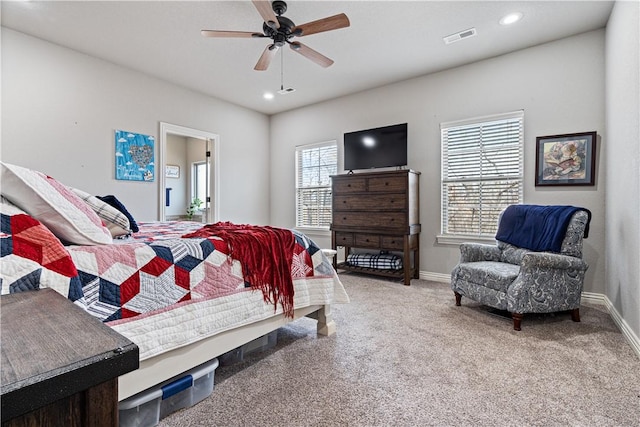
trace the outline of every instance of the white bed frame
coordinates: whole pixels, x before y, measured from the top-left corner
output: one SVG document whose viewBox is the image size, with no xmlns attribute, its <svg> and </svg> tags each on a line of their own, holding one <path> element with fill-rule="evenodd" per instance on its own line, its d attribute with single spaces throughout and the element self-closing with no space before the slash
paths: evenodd
<svg viewBox="0 0 640 427">
<path fill-rule="evenodd" d="M 220 333 L 191 344 L 142 361 L 138 369 L 119 377 L 118 392 L 118 397 L 120 401 L 156 385 L 262 336 L 269 333 L 290 322 L 305 316 L 317 319 L 317 334 L 326 336 L 333 335 L 336 331 L 336 326 L 331 315 L 330 305 L 315 305 L 307 307 L 296 309 L 293 318 L 288 318 L 281 314 L 257 322 Z"/>
</svg>

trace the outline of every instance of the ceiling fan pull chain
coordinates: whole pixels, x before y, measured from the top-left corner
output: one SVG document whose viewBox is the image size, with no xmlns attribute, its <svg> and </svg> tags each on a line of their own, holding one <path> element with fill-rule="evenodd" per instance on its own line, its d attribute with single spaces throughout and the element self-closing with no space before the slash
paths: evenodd
<svg viewBox="0 0 640 427">
<path fill-rule="evenodd" d="M 284 49 L 281 49 L 281 91 L 284 90 L 284 83 L 283 85 L 284 77 Z"/>
</svg>

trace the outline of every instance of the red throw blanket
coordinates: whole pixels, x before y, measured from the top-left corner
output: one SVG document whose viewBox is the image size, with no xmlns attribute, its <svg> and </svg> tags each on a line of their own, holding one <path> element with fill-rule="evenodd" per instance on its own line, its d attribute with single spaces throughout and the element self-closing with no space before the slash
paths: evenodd
<svg viewBox="0 0 640 427">
<path fill-rule="evenodd" d="M 206 238 L 217 236 L 224 240 L 227 244 L 230 256 L 240 261 L 245 281 L 254 289 L 260 289 L 266 302 L 273 303 L 275 307 L 280 303 L 286 316 L 293 317 L 293 300 L 294 292 L 291 268 L 295 243 L 294 234 L 289 230 L 265 226 L 257 226 L 219 222 L 214 224 L 206 225 L 196 231 L 182 236 L 186 238 Z"/>
</svg>

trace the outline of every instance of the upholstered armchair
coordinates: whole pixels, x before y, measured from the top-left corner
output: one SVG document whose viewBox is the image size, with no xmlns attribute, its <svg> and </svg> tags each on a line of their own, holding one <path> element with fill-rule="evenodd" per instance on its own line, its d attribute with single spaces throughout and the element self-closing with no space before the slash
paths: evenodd
<svg viewBox="0 0 640 427">
<path fill-rule="evenodd" d="M 451 287 L 454 292 L 457 306 L 461 305 L 462 295 L 489 307 L 511 312 L 515 330 L 521 330 L 521 321 L 525 313 L 542 313 L 570 311 L 573 322 L 580 322 L 579 309 L 584 278 L 588 265 L 582 258 L 583 237 L 587 237 L 591 213 L 587 209 L 564 206 L 511 205 L 501 213 L 495 245 L 472 243 L 463 243 L 460 247 L 460 260 L 453 270 L 451 276 Z"/>
</svg>

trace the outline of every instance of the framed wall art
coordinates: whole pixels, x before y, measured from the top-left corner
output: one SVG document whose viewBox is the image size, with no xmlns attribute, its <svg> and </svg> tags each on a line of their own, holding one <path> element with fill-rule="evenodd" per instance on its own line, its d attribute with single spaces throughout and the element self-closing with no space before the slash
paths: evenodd
<svg viewBox="0 0 640 427">
<path fill-rule="evenodd" d="M 116 180 L 143 181 L 151 182 L 154 181 L 154 146 L 155 138 L 152 136 L 134 133 L 120 130 L 115 130 L 115 154 Z"/>
<path fill-rule="evenodd" d="M 179 178 L 180 176 L 180 167 L 177 165 L 166 165 L 165 168 L 165 177 L 170 178 Z"/>
<path fill-rule="evenodd" d="M 536 177 L 535 186 L 594 185 L 595 181 L 596 131 L 588 132 L 536 137 Z"/>
</svg>

